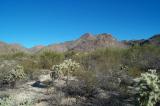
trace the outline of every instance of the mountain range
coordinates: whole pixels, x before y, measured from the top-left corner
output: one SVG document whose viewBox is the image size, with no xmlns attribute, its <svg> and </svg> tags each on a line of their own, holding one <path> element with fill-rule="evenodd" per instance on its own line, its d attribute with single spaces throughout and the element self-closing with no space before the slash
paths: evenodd
<svg viewBox="0 0 160 106">
<path fill-rule="evenodd" d="M 143 45 L 151 44 L 153 45 L 160 46 L 160 34 L 154 35 L 151 38 L 139 40 L 119 41 L 114 37 L 110 34 L 105 33 L 94 35 L 93 35 L 90 33 L 84 33 L 79 39 L 71 41 L 69 41 L 62 43 L 57 44 L 53 44 L 46 46 L 41 45 L 33 47 L 34 48 L 26 48 L 18 44 L 8 44 L 4 42 L 0 42 L 0 54 L 13 53 L 17 52 L 21 52 L 36 53 L 46 51 L 50 51 L 63 52 L 72 50 L 75 51 L 92 51 L 101 48 L 112 47 L 125 48 L 131 46 L 138 45 L 142 46 Z"/>
</svg>

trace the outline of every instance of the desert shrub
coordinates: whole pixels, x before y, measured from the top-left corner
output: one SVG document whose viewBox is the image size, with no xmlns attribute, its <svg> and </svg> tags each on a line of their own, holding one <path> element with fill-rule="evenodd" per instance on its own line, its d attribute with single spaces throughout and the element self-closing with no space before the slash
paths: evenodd
<svg viewBox="0 0 160 106">
<path fill-rule="evenodd" d="M 49 69 L 53 66 L 52 65 L 60 63 L 64 58 L 64 55 L 61 53 L 47 51 L 45 52 L 43 52 L 43 53 L 39 55 L 39 62 L 40 66 L 44 69 Z"/>
<path fill-rule="evenodd" d="M 113 70 L 111 71 L 117 70 L 119 69 L 119 65 L 121 64 L 122 55 L 123 53 L 123 49 L 105 48 L 107 49 L 101 49 L 91 52 L 81 53 L 76 56 L 75 60 L 81 64 L 83 66 L 84 70 L 99 72 L 101 72 L 108 73 L 106 72 Z"/>
<path fill-rule="evenodd" d="M 30 58 L 26 58 L 28 59 L 24 59 L 18 62 L 24 67 L 24 71 L 28 77 L 32 77 L 32 74 L 36 72 L 36 70 L 37 72 L 40 67 L 38 61 L 38 60 Z"/>
<path fill-rule="evenodd" d="M 27 53 L 23 52 L 18 52 L 13 54 L 12 53 L 11 58 L 15 59 L 13 58 L 18 58 L 27 57 L 29 55 Z"/>
<path fill-rule="evenodd" d="M 73 74 L 77 69 L 78 71 L 79 66 L 80 67 L 79 63 L 76 62 L 71 59 L 66 59 L 68 60 L 64 60 L 62 64 L 59 65 L 62 67 L 62 71 L 64 75 Z"/>
<path fill-rule="evenodd" d="M 127 85 L 128 85 L 132 84 L 133 80 L 132 82 L 132 77 L 130 77 L 127 73 L 126 69 L 121 69 L 121 67 L 120 65 L 118 70 L 118 68 L 110 70 L 107 71 L 107 70 L 104 72 L 98 71 L 100 72 L 96 72 L 96 78 L 98 83 L 97 84 L 98 87 L 104 90 L 117 92 L 121 93 L 125 93 L 126 94 Z"/>
<path fill-rule="evenodd" d="M 16 53 L 11 53 L 0 55 L 0 58 L 6 60 L 12 60 L 15 59 L 13 60 L 23 58 L 28 56 L 28 54 L 24 52 L 14 52 Z"/>
<path fill-rule="evenodd" d="M 67 90 L 68 88 L 67 92 L 71 95 L 76 95 L 89 97 L 93 96 L 95 92 L 94 92 L 97 87 L 98 87 L 98 83 L 97 79 L 96 74 L 95 72 L 91 71 L 84 70 L 84 68 L 82 68 L 78 71 L 75 71 L 74 75 L 75 75 L 78 80 L 76 81 L 69 81 L 69 84 Z"/>
<path fill-rule="evenodd" d="M 3 56 L 2 61 L 8 61 L 8 62 L 7 64 L 12 62 L 13 61 L 14 61 L 14 65 L 11 66 L 13 66 L 17 64 L 19 64 L 23 66 L 24 70 L 24 71 L 26 74 L 26 75 L 28 78 L 32 76 L 32 72 L 33 73 L 36 71 L 41 67 L 38 60 L 38 55 L 29 54 L 22 52 L 16 52 L 18 53 L 13 53 L 4 55 L 4 58 Z"/>
<path fill-rule="evenodd" d="M 0 106 L 33 106 L 33 102 L 30 100 L 25 100 L 20 102 L 20 103 L 15 100 L 14 97 L 10 96 L 9 97 L 1 98 L 0 99 Z"/>
<path fill-rule="evenodd" d="M 77 97 L 79 96 L 84 97 L 89 97 L 87 98 L 92 97 L 96 94 L 95 90 L 96 90 L 95 86 L 94 88 L 92 84 L 91 86 L 91 82 L 90 85 L 87 84 L 90 84 L 86 82 L 83 80 L 84 81 L 79 81 L 71 80 L 73 81 L 69 81 L 68 85 L 64 87 L 63 86 L 63 90 L 67 95 Z"/>
<path fill-rule="evenodd" d="M 52 79 L 56 79 L 60 77 L 62 75 L 68 76 L 67 77 L 67 82 L 68 84 L 69 77 L 71 74 L 72 76 L 74 72 L 80 67 L 79 63 L 76 62 L 71 59 L 67 59 L 69 60 L 64 60 L 63 63 L 62 63 L 58 65 L 53 65 L 52 70 L 51 77 Z"/>
<path fill-rule="evenodd" d="M 141 77 L 140 77 L 136 79 L 135 78 L 135 82 L 136 82 L 133 88 L 134 92 L 135 90 L 136 96 L 138 98 L 138 102 L 140 106 L 155 106 L 158 101 L 160 101 L 160 79 L 156 72 L 156 70 L 149 70 L 149 72 L 143 73 L 142 72 Z"/>
<path fill-rule="evenodd" d="M 72 58 L 72 59 L 76 58 L 77 54 L 80 54 L 78 52 L 74 51 L 68 51 L 64 53 L 65 57 L 66 58 L 70 58 L 68 59 Z"/>
<path fill-rule="evenodd" d="M 16 81 L 20 80 L 26 77 L 25 76 L 25 75 L 23 66 L 15 64 L 2 64 L 0 70 L 0 80 L 3 81 L 4 81 L 10 84 L 12 83 L 14 88 Z"/>
<path fill-rule="evenodd" d="M 52 94 L 52 98 L 51 98 L 47 101 L 49 104 L 49 106 L 62 106 L 62 101 L 65 96 L 64 92 L 55 90 L 53 96 Z M 68 105 L 67 103 L 66 105 Z"/>
<path fill-rule="evenodd" d="M 143 71 L 144 70 L 146 70 L 150 68 L 157 69 L 159 69 L 160 64 L 159 59 L 160 61 L 160 56 L 159 51 L 160 53 L 160 48 L 156 46 L 150 45 L 147 45 L 143 46 L 135 46 L 131 47 L 125 51 L 124 55 L 123 64 L 125 64 L 129 67 L 136 67 Z"/>
<path fill-rule="evenodd" d="M 127 80 L 126 75 L 127 77 L 127 69 L 124 68 L 128 66 L 123 67 L 121 66 L 125 66 L 122 64 L 123 54 L 124 56 L 124 51 L 126 51 L 126 49 L 119 49 L 111 48 L 107 48 L 105 49 L 100 49 L 93 52 L 88 53 L 84 54 L 79 54 L 81 55 L 77 56 L 77 60 L 81 65 L 82 69 L 75 74 L 81 79 L 79 80 L 84 80 L 85 83 L 87 88 L 89 89 L 93 87 L 98 87 L 107 90 L 111 90 L 120 91 L 120 85 L 121 79 L 126 80 Z"/>
<path fill-rule="evenodd" d="M 139 68 L 135 67 L 130 67 L 127 72 L 129 76 L 131 76 L 135 78 L 140 76 L 142 72 L 143 71 Z"/>
<path fill-rule="evenodd" d="M 53 65 L 52 69 L 50 70 L 52 71 L 50 75 L 53 81 L 54 80 L 61 78 L 63 74 L 62 71 L 62 69 L 61 64 L 59 65 Z"/>
<path fill-rule="evenodd" d="M 69 81 L 67 88 L 65 85 L 62 90 L 66 93 L 71 96 L 84 96 L 86 93 L 84 89 L 84 83 L 81 82 L 83 81 L 76 81 L 72 80 L 74 81 Z"/>
<path fill-rule="evenodd" d="M 160 48 L 156 46 L 150 45 L 146 45 L 142 46 L 135 46 L 123 49 L 115 48 L 113 48 L 99 49 L 92 52 L 82 53 L 77 53 L 73 52 L 69 53 L 71 56 L 73 58 L 78 62 L 87 70 L 99 72 L 106 73 L 107 75 L 108 71 L 112 72 L 120 70 L 119 69 L 119 65 L 127 66 L 128 68 L 127 73 L 132 76 L 134 77 L 138 76 L 147 69 L 152 68 L 156 69 L 160 69 L 160 56 L 159 51 L 160 53 Z"/>
<path fill-rule="evenodd" d="M 120 87 L 121 79 L 116 77 L 103 75 L 99 75 L 97 79 L 98 81 L 98 86 L 103 89 L 110 91 L 116 91 L 117 89 L 120 90 Z"/>
<path fill-rule="evenodd" d="M 94 66 L 91 60 L 91 56 L 90 53 L 84 52 L 82 53 L 78 52 L 80 53 L 76 53 L 72 58 L 83 66 L 84 70 L 93 70 L 91 69 L 95 67 Z"/>
</svg>

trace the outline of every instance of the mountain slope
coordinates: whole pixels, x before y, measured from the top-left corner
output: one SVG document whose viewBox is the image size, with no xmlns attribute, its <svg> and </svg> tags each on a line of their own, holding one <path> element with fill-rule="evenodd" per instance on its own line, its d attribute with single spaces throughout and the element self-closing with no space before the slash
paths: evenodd
<svg viewBox="0 0 160 106">
<path fill-rule="evenodd" d="M 112 35 L 104 33 L 102 34 L 95 35 L 95 36 L 89 33 L 85 33 L 85 34 L 80 37 L 80 38 L 76 40 L 63 43 L 52 45 L 47 46 L 40 50 L 41 52 L 44 51 L 48 50 L 50 51 L 63 52 L 71 50 L 78 51 L 92 51 L 96 49 L 110 47 L 124 47 L 126 46 L 122 43 L 116 40 Z"/>
<path fill-rule="evenodd" d="M 18 44 L 8 44 L 4 42 L 0 42 L 0 54 L 6 54 L 10 53 L 23 52 L 27 52 L 27 49 Z"/>
<path fill-rule="evenodd" d="M 129 46 L 140 45 L 141 46 L 145 45 L 149 45 L 160 46 L 160 34 L 156 34 L 158 35 L 154 35 L 148 39 L 136 40 L 124 41 L 123 43 Z"/>
<path fill-rule="evenodd" d="M 158 46 L 160 46 L 160 34 L 156 34 L 158 35 L 155 35 L 150 38 L 149 39 L 144 41 L 143 44 L 150 44 Z"/>
<path fill-rule="evenodd" d="M 40 50 L 46 46 L 40 45 L 37 46 L 35 46 L 33 47 L 28 49 L 29 52 L 34 53 L 38 52 Z"/>
<path fill-rule="evenodd" d="M 41 46 L 43 45 L 36 46 L 32 48 L 28 49 L 18 44 L 8 44 L 4 42 L 0 42 L 0 54 L 14 53 L 19 52 L 36 53 L 40 53 L 46 51 L 54 51 L 58 52 L 73 51 L 92 51 L 101 48 L 112 47 L 125 48 L 130 46 L 139 45 L 141 46 L 146 45 L 153 45 L 160 46 L 160 34 L 155 35 L 148 39 L 137 40 L 123 41 L 119 41 L 116 39 L 110 34 L 105 33 L 94 35 L 93 35 L 90 33 L 84 33 L 79 39 L 71 41 L 69 41 L 62 43 L 57 44 L 53 44 L 46 46 Z"/>
</svg>

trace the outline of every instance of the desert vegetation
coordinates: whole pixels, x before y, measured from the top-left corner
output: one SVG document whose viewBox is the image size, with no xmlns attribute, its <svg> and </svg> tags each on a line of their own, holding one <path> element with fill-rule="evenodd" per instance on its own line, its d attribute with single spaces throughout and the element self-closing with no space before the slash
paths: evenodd
<svg viewBox="0 0 160 106">
<path fill-rule="evenodd" d="M 94 51 L 87 51 L 83 52 L 77 51 L 67 51 L 62 53 L 50 51 L 46 51 L 34 54 L 28 53 L 19 52 L 1 55 L 0 58 L 0 106 L 35 106 L 42 105 L 39 103 L 46 103 L 42 106 L 64 106 L 68 105 L 77 106 L 158 106 L 160 99 L 160 80 L 159 76 L 160 64 L 160 47 L 152 45 L 144 45 L 142 46 L 136 45 L 125 48 L 106 48 L 98 49 Z M 32 82 L 32 85 L 23 86 L 23 90 L 25 91 L 29 90 L 30 94 L 25 98 L 23 93 L 24 100 L 17 100 L 16 94 L 9 92 L 12 91 L 21 93 L 22 85 L 28 82 Z M 30 95 L 35 92 L 35 88 L 40 91 L 33 96 Z M 41 95 L 41 98 L 38 96 Z M 153 69 L 149 71 L 149 69 Z"/>
</svg>

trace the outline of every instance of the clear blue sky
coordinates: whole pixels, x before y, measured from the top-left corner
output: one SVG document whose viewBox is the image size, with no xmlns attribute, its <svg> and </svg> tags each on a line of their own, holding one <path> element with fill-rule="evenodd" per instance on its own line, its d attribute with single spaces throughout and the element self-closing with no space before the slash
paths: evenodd
<svg viewBox="0 0 160 106">
<path fill-rule="evenodd" d="M 160 0 L 0 0 L 0 40 L 10 43 L 19 43 L 26 47 L 30 47 L 41 44 L 44 45 L 66 41 L 78 38 L 81 35 L 86 32 L 90 32 L 94 34 L 101 33 L 109 33 L 113 34 L 116 38 L 120 40 L 129 39 L 138 39 L 147 38 L 154 34 L 160 33 Z"/>
</svg>

